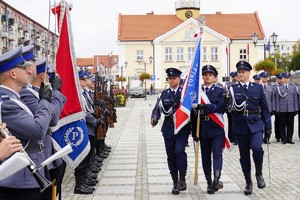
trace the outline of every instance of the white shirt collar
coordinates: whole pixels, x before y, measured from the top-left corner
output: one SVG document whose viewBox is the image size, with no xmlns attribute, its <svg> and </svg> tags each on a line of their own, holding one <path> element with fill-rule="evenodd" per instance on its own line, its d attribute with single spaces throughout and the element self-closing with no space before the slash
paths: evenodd
<svg viewBox="0 0 300 200">
<path fill-rule="evenodd" d="M 249 81 L 245 83 L 240 82 L 240 83 L 243 87 L 246 83 L 248 89 L 249 85 L 250 81 Z"/>
</svg>

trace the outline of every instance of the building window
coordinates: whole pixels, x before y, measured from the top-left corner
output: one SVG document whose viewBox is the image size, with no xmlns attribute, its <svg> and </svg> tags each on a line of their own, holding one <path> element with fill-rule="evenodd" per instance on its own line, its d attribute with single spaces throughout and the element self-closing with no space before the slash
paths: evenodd
<svg viewBox="0 0 300 200">
<path fill-rule="evenodd" d="M 214 61 L 218 61 L 218 48 L 216 47 L 211 47 L 211 60 Z"/>
<path fill-rule="evenodd" d="M 247 50 L 245 49 L 240 49 L 239 52 L 239 59 L 242 60 L 247 60 Z"/>
<path fill-rule="evenodd" d="M 188 61 L 192 61 L 194 56 L 194 47 L 189 47 L 188 50 Z"/>
<path fill-rule="evenodd" d="M 165 49 L 165 61 L 172 61 L 172 48 L 168 47 L 166 48 Z"/>
<path fill-rule="evenodd" d="M 203 61 L 207 61 L 207 48 L 205 47 L 203 47 L 202 57 Z"/>
<path fill-rule="evenodd" d="M 184 59 L 184 48 L 180 47 L 177 47 L 177 61 L 183 61 Z"/>
<path fill-rule="evenodd" d="M 137 61 L 139 57 L 140 60 L 144 60 L 144 51 L 142 50 L 137 50 L 136 53 L 136 59 Z"/>
</svg>

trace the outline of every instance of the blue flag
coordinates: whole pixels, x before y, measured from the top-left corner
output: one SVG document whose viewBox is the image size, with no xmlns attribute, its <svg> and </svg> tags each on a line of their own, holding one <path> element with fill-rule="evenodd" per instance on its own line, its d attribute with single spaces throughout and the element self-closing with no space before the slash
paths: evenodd
<svg viewBox="0 0 300 200">
<path fill-rule="evenodd" d="M 190 118 L 190 114 L 192 107 L 192 103 L 194 103 L 198 102 L 199 90 L 199 88 L 201 88 L 199 79 L 201 76 L 201 62 L 202 56 L 201 52 L 202 42 L 202 36 L 201 33 L 196 44 L 195 52 L 193 61 L 191 66 L 190 67 L 189 72 L 182 91 L 180 104 L 174 115 L 175 130 L 175 134 L 177 134 L 180 130 L 183 127 L 189 122 Z"/>
<path fill-rule="evenodd" d="M 270 51 L 270 39 L 265 47 L 265 50 L 268 51 Z"/>
</svg>

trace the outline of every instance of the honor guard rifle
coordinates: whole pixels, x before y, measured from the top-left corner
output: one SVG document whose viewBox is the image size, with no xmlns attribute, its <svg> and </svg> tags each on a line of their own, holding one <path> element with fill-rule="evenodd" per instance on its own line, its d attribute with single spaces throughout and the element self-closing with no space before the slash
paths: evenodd
<svg viewBox="0 0 300 200">
<path fill-rule="evenodd" d="M 114 123 L 112 117 L 113 112 L 112 114 L 113 109 L 110 102 L 110 96 L 108 95 L 107 88 L 107 81 L 104 81 L 102 85 L 103 85 L 103 94 L 105 94 L 105 99 L 104 97 L 106 107 L 105 112 L 105 117 L 106 123 L 110 126 L 108 127 L 112 128 L 114 127 Z"/>
<path fill-rule="evenodd" d="M 95 113 L 95 118 L 98 119 L 104 118 L 104 110 L 103 105 L 104 107 L 104 100 L 103 102 L 104 97 L 101 91 L 101 78 L 97 71 L 96 73 L 95 71 L 95 88 L 94 95 Z M 95 131 L 95 135 L 97 140 L 104 139 L 106 136 L 106 131 L 105 124 L 100 124 L 96 127 Z"/>
</svg>

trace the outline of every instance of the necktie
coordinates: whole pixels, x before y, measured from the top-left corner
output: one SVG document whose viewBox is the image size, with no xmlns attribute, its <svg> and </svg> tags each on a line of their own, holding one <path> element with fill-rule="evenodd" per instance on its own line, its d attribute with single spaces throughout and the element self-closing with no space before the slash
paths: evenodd
<svg viewBox="0 0 300 200">
<path fill-rule="evenodd" d="M 264 85 L 264 90 L 266 90 L 266 85 Z"/>
<path fill-rule="evenodd" d="M 173 95 L 177 94 L 176 93 L 174 89 L 173 91 Z"/>
<path fill-rule="evenodd" d="M 247 92 L 247 84 L 244 84 L 243 86 L 246 92 Z"/>
<path fill-rule="evenodd" d="M 286 89 L 288 90 L 288 85 L 286 85 Z"/>
<path fill-rule="evenodd" d="M 205 93 L 207 93 L 209 89 L 207 86 L 205 89 Z"/>
</svg>

